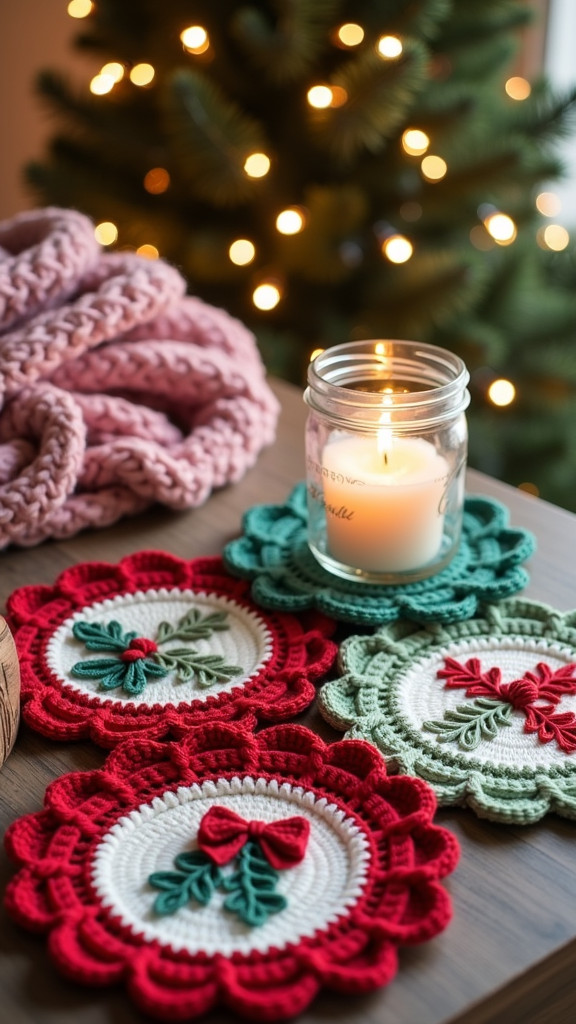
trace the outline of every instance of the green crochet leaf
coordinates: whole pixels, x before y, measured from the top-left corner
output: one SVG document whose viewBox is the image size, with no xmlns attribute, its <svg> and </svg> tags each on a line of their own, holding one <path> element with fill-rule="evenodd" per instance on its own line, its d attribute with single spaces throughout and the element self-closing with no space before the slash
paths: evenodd
<svg viewBox="0 0 576 1024">
<path fill-rule="evenodd" d="M 148 677 L 153 678 L 162 677 L 167 674 L 167 669 L 147 658 L 140 658 L 134 661 L 126 662 L 119 659 L 96 659 L 77 662 L 71 668 L 72 675 L 85 678 L 98 679 L 101 690 L 111 690 L 121 688 L 130 695 L 138 695 L 143 691 L 148 681 Z"/>
<path fill-rule="evenodd" d="M 192 641 L 209 638 L 213 632 L 229 630 L 228 614 L 224 611 L 211 613 L 204 616 L 198 609 L 192 609 L 180 619 L 175 627 L 164 621 L 159 624 L 156 639 L 158 644 L 177 639 Z"/>
<path fill-rule="evenodd" d="M 80 621 L 73 625 L 72 630 L 74 637 L 83 642 L 89 650 L 125 651 L 129 646 L 131 641 L 138 636 L 137 632 L 124 633 L 121 624 L 115 620 L 106 624 L 100 623 L 92 623 Z"/>
<path fill-rule="evenodd" d="M 478 698 L 468 704 L 460 704 L 453 710 L 446 710 L 443 720 L 423 722 L 423 727 L 438 734 L 438 740 L 442 742 L 455 741 L 465 750 L 475 749 L 483 739 L 490 740 L 496 736 L 501 726 L 509 726 L 512 712 L 512 704 L 493 700 L 489 698 Z"/>
<path fill-rule="evenodd" d="M 274 892 L 280 873 L 269 864 L 258 843 L 253 840 L 247 842 L 238 854 L 238 866 L 235 874 L 223 880 L 223 888 L 231 893 L 224 903 L 225 908 L 236 915 L 248 925 L 257 926 L 265 923 L 269 916 L 286 908 L 287 900 L 283 895 Z"/>
<path fill-rule="evenodd" d="M 210 900 L 215 889 L 221 884 L 222 874 L 219 867 L 212 862 L 202 851 L 193 851 L 178 855 L 173 862 L 181 871 L 157 872 L 150 875 L 148 881 L 151 886 L 161 891 L 154 903 L 154 911 L 161 916 L 172 914 L 192 900 L 205 906 Z"/>
<path fill-rule="evenodd" d="M 227 665 L 222 655 L 201 655 L 196 651 L 186 648 L 176 648 L 163 652 L 159 652 L 155 654 L 156 659 L 166 672 L 174 671 L 182 682 L 187 682 L 195 678 L 200 686 L 208 687 L 217 682 L 225 682 L 244 671 L 241 666 Z"/>
</svg>

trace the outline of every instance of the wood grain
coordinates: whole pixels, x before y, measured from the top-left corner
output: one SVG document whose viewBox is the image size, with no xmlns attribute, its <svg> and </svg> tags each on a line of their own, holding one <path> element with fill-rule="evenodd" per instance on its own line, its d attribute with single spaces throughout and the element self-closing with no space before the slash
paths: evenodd
<svg viewBox="0 0 576 1024">
<path fill-rule="evenodd" d="M 12 635 L 4 618 L 0 615 L 0 766 L 4 763 L 12 748 L 16 738 L 19 720 L 20 706 L 20 675 L 18 658 Z"/>
<path fill-rule="evenodd" d="M 571 1024 L 576 1018 L 576 824 L 552 815 L 532 827 L 508 826 L 482 821 L 469 811 L 448 808 L 438 812 L 437 821 L 455 833 L 462 846 L 459 868 L 444 883 L 453 900 L 454 920 L 443 934 L 422 946 L 401 950 L 398 975 L 387 988 L 366 996 L 344 996 L 324 991 L 299 1019 L 299 1024 L 552 1024 Z M 305 410 L 300 393 L 284 383 L 275 385 L 284 407 L 277 443 L 261 455 L 255 467 L 237 484 L 213 495 L 201 509 L 179 514 L 156 509 L 103 531 L 83 534 L 63 542 L 49 542 L 33 550 L 10 550 L 1 554 L 0 603 L 17 585 L 53 582 L 58 573 L 75 562 L 94 559 L 114 562 L 127 553 L 147 548 L 164 549 L 185 558 L 220 553 L 224 543 L 240 532 L 242 514 L 251 504 L 283 502 L 290 488 L 303 477 L 303 445 Z M 44 938 L 23 932 L 0 910 L 0 1019 L 17 1024 L 129 1024 L 150 1020 L 134 1009 L 123 989 L 85 989 L 59 976 L 48 958 Z M 496 497 L 510 508 L 512 524 L 533 529 L 539 546 L 530 566 L 531 580 L 525 595 L 565 610 L 576 607 L 576 517 L 472 471 L 468 475 L 468 492 Z M 0 772 L 0 831 L 18 816 L 40 809 L 47 784 L 63 772 L 100 767 L 104 754 L 89 743 L 64 744 L 47 741 L 22 725 L 15 747 Z M 300 719 L 328 739 L 338 738 L 313 708 Z M 15 872 L 4 851 L 0 855 L 0 891 Z M 208 1024 L 223 1024 L 237 1019 L 225 1010 L 202 1018 Z"/>
</svg>

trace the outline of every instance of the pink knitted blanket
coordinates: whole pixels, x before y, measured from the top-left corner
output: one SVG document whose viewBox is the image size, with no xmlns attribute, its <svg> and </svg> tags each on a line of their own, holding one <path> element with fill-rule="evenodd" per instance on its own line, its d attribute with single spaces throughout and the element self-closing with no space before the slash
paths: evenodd
<svg viewBox="0 0 576 1024">
<path fill-rule="evenodd" d="M 212 489 L 237 480 L 255 461 L 262 447 L 273 442 L 279 405 L 267 384 L 254 337 L 239 321 L 193 297 L 185 296 L 185 281 L 175 269 L 162 261 L 102 252 L 89 219 L 74 211 L 49 208 L 26 212 L 0 224 L 0 549 L 10 544 L 34 545 L 48 537 L 67 537 L 86 527 L 103 527 L 156 501 L 178 510 L 204 503 Z"/>
</svg>

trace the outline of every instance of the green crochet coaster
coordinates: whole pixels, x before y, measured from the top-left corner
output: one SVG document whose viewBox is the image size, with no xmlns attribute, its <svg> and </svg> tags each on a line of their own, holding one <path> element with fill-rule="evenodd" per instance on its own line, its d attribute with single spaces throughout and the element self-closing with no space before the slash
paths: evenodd
<svg viewBox="0 0 576 1024">
<path fill-rule="evenodd" d="M 480 817 L 521 824 L 534 822 L 550 811 L 576 819 L 576 610 L 565 614 L 538 603 L 514 599 L 482 608 L 479 615 L 469 622 L 420 627 L 405 621 L 383 626 L 372 635 L 352 636 L 341 645 L 340 666 L 343 676 L 324 685 L 319 696 L 320 713 L 335 727 L 346 730 L 346 738 L 367 739 L 381 751 L 388 765 L 401 773 L 418 777 L 432 784 L 440 804 L 470 806 Z"/>
<path fill-rule="evenodd" d="M 243 519 L 244 535 L 229 543 L 224 550 L 224 561 L 231 574 L 252 580 L 252 598 L 263 608 L 295 613 L 314 607 L 337 619 L 361 625 L 376 625 L 402 619 L 418 622 L 455 622 L 469 619 L 476 613 L 480 602 L 499 601 L 520 591 L 528 583 L 528 574 L 521 564 L 533 554 L 536 541 L 527 530 L 508 527 L 508 510 L 496 501 L 482 497 L 466 498 L 462 536 L 459 550 L 448 567 L 427 580 L 403 585 L 379 585 L 349 582 L 327 571 L 316 561 L 307 544 L 307 513 L 305 484 L 298 484 L 283 505 L 259 505 L 248 510 Z"/>
</svg>

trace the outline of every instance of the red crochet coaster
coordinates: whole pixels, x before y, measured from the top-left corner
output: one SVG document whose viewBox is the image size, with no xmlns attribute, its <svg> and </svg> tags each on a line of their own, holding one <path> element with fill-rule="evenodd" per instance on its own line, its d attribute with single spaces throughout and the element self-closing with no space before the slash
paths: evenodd
<svg viewBox="0 0 576 1024">
<path fill-rule="evenodd" d="M 98 745 L 109 748 L 129 737 L 143 736 L 156 739 L 181 736 L 190 727 L 212 719 L 242 720 L 251 725 L 290 718 L 307 708 L 316 693 L 312 681 L 326 673 L 336 657 L 336 646 L 329 638 L 335 623 L 320 614 L 300 621 L 287 614 L 262 612 L 249 598 L 249 583 L 229 577 L 219 558 L 186 560 L 161 552 L 147 551 L 126 557 L 117 564 L 82 563 L 64 571 L 52 586 L 25 586 L 9 597 L 7 617 L 12 629 L 20 661 L 23 718 L 34 729 L 50 739 L 67 740 L 89 736 Z"/>
<path fill-rule="evenodd" d="M 441 931 L 451 918 L 451 902 L 439 880 L 455 868 L 460 850 L 452 833 L 431 823 L 436 804 L 432 789 L 419 779 L 387 775 L 383 759 L 368 742 L 351 740 L 325 744 L 306 727 L 290 724 L 271 727 L 255 736 L 231 723 L 213 722 L 193 729 L 178 743 L 130 740 L 109 755 L 101 770 L 65 775 L 47 787 L 44 810 L 17 820 L 6 833 L 7 850 L 22 868 L 8 885 L 5 904 L 15 920 L 31 930 L 49 933 L 49 951 L 59 969 L 75 981 L 100 986 L 126 981 L 129 994 L 143 1011 L 164 1020 L 188 1020 L 222 1003 L 252 1020 L 278 1021 L 303 1011 L 323 986 L 342 992 L 364 993 L 389 983 L 397 970 L 398 946 L 426 941 Z"/>
</svg>

